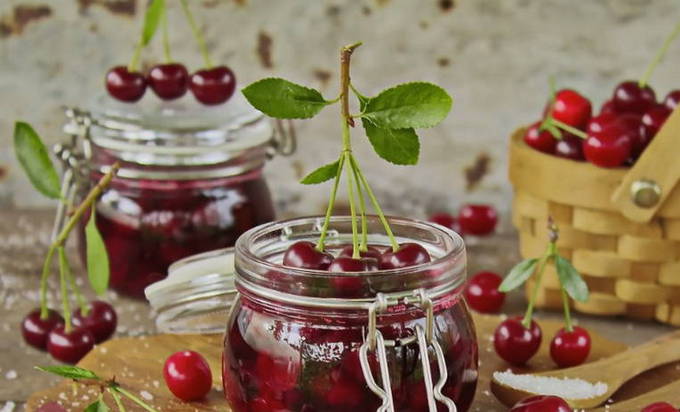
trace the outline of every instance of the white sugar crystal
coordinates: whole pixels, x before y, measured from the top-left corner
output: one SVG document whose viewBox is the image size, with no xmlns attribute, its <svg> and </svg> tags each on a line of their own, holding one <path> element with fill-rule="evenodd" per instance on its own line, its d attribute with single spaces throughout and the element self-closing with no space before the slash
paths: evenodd
<svg viewBox="0 0 680 412">
<path fill-rule="evenodd" d="M 13 380 L 17 378 L 18 376 L 18 374 L 15 369 L 14 371 L 13 369 L 6 372 L 5 377 L 8 380 Z"/>
<path fill-rule="evenodd" d="M 150 392 L 146 391 L 141 391 L 140 394 L 144 399 L 149 401 L 154 399 L 154 397 Z"/>
<path fill-rule="evenodd" d="M 16 404 L 12 401 L 7 401 L 4 405 L 0 410 L 0 412 L 13 412 L 15 408 Z"/>
<path fill-rule="evenodd" d="M 504 372 L 494 372 L 493 377 L 497 382 L 510 387 L 532 393 L 543 395 L 552 395 L 561 397 L 565 399 L 587 399 L 596 397 L 605 394 L 608 388 L 607 384 L 601 382 L 593 383 L 580 379 L 547 377 L 528 374 L 514 374 L 512 371 L 508 370 Z"/>
</svg>

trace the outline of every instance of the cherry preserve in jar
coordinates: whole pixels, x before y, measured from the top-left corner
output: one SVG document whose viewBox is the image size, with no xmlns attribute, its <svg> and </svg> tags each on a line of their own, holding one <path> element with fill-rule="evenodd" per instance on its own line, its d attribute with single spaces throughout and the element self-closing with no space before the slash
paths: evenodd
<svg viewBox="0 0 680 412">
<path fill-rule="evenodd" d="M 110 259 L 111 274 L 110 285 L 115 290 L 129 296 L 142 297 L 146 286 L 165 277 L 170 264 L 189 255 L 234 245 L 239 235 L 252 227 L 273 220 L 274 214 L 270 193 L 262 173 L 265 162 L 275 146 L 282 147 L 281 140 L 276 140 L 270 123 L 261 113 L 251 108 L 239 92 L 227 103 L 213 108 L 200 105 L 188 98 L 172 102 L 163 102 L 157 99 L 145 99 L 134 105 L 116 102 L 109 98 L 100 98 L 89 111 L 67 109 L 70 120 L 64 130 L 73 136 L 72 142 L 59 148 L 59 155 L 70 166 L 72 175 L 64 175 L 74 181 L 73 197 L 98 181 L 114 162 L 121 162 L 117 175 L 96 202 L 96 223 L 103 236 Z"/>
<path fill-rule="evenodd" d="M 468 411 L 476 389 L 478 352 L 474 325 L 460 292 L 465 279 L 466 263 L 464 243 L 458 235 L 438 225 L 407 219 L 390 219 L 391 226 L 399 242 L 416 242 L 425 247 L 433 258 L 431 262 L 408 268 L 359 273 L 335 273 L 286 267 L 281 264 L 283 254 L 290 245 L 299 241 L 316 241 L 319 237 L 322 218 L 301 218 L 266 224 L 250 230 L 240 237 L 236 245 L 236 285 L 239 295 L 232 308 L 225 335 L 222 376 L 225 395 L 234 412 L 267 411 L 341 412 L 386 411 L 413 412 L 436 411 Z M 327 250 L 336 253 L 344 246 L 351 243 L 351 222 L 349 217 L 332 218 L 327 239 Z M 344 292 L 335 291 L 337 286 L 353 282 L 360 297 L 346 298 Z M 369 244 L 388 248 L 389 240 L 382 234 L 369 235 Z M 369 233 L 383 233 L 377 218 L 369 217 Z"/>
</svg>

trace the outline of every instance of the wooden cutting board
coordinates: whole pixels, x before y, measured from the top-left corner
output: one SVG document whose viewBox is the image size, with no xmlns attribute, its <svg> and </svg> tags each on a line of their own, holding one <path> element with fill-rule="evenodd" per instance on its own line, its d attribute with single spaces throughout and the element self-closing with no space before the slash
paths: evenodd
<svg viewBox="0 0 680 412">
<path fill-rule="evenodd" d="M 157 335 L 153 336 L 115 339 L 98 346 L 80 362 L 80 366 L 92 370 L 102 377 L 115 377 L 118 382 L 161 411 L 230 411 L 221 392 L 221 365 L 222 337 L 215 335 Z M 214 381 L 214 388 L 204 402 L 184 403 L 176 400 L 166 387 L 162 375 L 163 361 L 171 354 L 182 349 L 191 349 L 203 354 L 211 365 Z M 493 371 L 509 368 L 494 352 L 490 336 L 501 319 L 497 316 L 474 315 L 480 347 L 480 374 L 476 397 L 471 410 L 489 412 L 508 410 L 496 400 L 489 390 L 489 380 Z M 69 381 L 64 381 L 57 386 L 32 394 L 26 405 L 26 411 L 34 411 L 47 402 L 58 402 L 74 411 L 81 411 L 100 394 L 97 388 L 76 385 Z M 623 387 L 618 400 L 629 399 L 676 380 L 680 380 L 680 367 L 668 365 L 640 376 Z M 525 369 L 515 371 L 544 370 L 554 367 L 549 358 L 548 350 L 549 340 L 545 338 L 552 336 L 562 324 L 552 321 L 540 321 L 544 335 L 544 341 L 539 352 Z M 591 331 L 593 344 L 590 360 L 598 359 L 625 350 L 625 345 L 607 340 Z M 663 399 L 680 405 L 680 393 L 673 391 L 675 399 Z M 133 411 L 142 409 L 129 402 L 125 402 L 126 410 Z M 114 405 L 111 399 L 106 398 L 108 405 Z M 612 411 L 618 411 L 612 404 Z"/>
</svg>

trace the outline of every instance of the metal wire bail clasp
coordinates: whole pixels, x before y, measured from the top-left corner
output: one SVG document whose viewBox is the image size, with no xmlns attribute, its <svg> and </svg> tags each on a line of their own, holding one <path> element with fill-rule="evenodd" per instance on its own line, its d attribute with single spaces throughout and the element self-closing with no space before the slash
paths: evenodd
<svg viewBox="0 0 680 412">
<path fill-rule="evenodd" d="M 374 302 L 368 306 L 368 329 L 366 338 L 360 349 L 360 361 L 364 377 L 369 388 L 381 399 L 382 403 L 376 412 L 394 412 L 394 403 L 392 395 L 386 348 L 414 344 L 418 344 L 423 373 L 424 385 L 426 390 L 429 412 L 437 412 L 437 402 L 445 404 L 449 412 L 457 412 L 457 408 L 453 400 L 443 394 L 442 389 L 446 382 L 448 374 L 442 348 L 434 338 L 434 317 L 432 300 L 423 289 L 417 289 L 411 296 L 390 299 L 382 293 L 378 293 Z M 417 334 L 396 340 L 385 340 L 377 327 L 377 318 L 379 314 L 386 312 L 389 307 L 396 305 L 419 305 L 426 314 L 425 329 L 420 325 L 416 325 L 415 330 Z M 373 376 L 368 359 L 368 351 L 376 351 L 380 370 L 382 386 L 378 385 Z M 433 348 L 439 371 L 439 379 L 433 387 L 429 358 L 429 346 Z"/>
</svg>

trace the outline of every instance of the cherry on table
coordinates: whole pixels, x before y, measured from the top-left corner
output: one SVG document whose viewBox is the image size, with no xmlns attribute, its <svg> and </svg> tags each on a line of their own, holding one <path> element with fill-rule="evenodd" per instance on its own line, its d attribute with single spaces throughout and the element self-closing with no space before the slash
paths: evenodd
<svg viewBox="0 0 680 412">
<path fill-rule="evenodd" d="M 459 224 L 463 233 L 481 236 L 491 234 L 494 230 L 498 219 L 496 210 L 491 205 L 477 204 L 468 204 L 461 207 L 458 217 Z"/>
<path fill-rule="evenodd" d="M 202 399 L 207 395 L 212 386 L 212 376 L 209 365 L 203 356 L 198 353 L 193 351 L 186 350 L 175 353 L 168 357 L 164 364 L 163 373 L 164 379 L 169 390 L 178 398 L 184 401 L 193 401 Z"/>
<path fill-rule="evenodd" d="M 170 100 L 178 98 L 184 95 L 188 91 L 189 75 L 185 66 L 178 63 L 168 63 L 166 64 L 160 64 L 152 67 L 148 74 L 147 79 L 148 84 L 158 97 L 164 100 Z"/>
<path fill-rule="evenodd" d="M 390 249 L 384 252 L 380 257 L 379 266 L 381 270 L 396 269 L 414 266 L 429 262 L 431 259 L 429 254 L 424 247 L 417 243 L 402 243 L 396 251 Z"/>
<path fill-rule="evenodd" d="M 520 366 L 525 364 L 538 350 L 540 346 L 542 337 L 542 333 L 538 324 L 532 320 L 528 329 L 522 323 L 522 317 L 513 317 L 505 320 L 499 324 L 494 333 L 494 347 L 498 355 L 507 362 L 513 365 Z"/>
<path fill-rule="evenodd" d="M 586 140 L 583 147 L 585 158 L 590 162 L 597 166 L 608 168 L 617 167 L 622 165 L 628 160 L 632 153 L 633 143 L 629 130 L 620 123 L 617 123 L 606 128 L 602 131 L 598 133 L 591 133 Z"/>
<path fill-rule="evenodd" d="M 48 337 L 47 348 L 52 357 L 65 363 L 75 364 L 83 358 L 93 347 L 95 342 L 91 332 L 87 329 L 83 328 L 73 328 L 70 332 L 66 332 L 64 326 L 58 326 L 50 332 Z"/>
<path fill-rule="evenodd" d="M 552 117 L 557 120 L 577 128 L 584 128 L 592 114 L 592 106 L 589 100 L 574 90 L 568 89 L 562 89 L 555 94 L 555 99 L 552 108 Z"/>
<path fill-rule="evenodd" d="M 457 218 L 451 214 L 446 212 L 439 212 L 441 213 L 436 213 L 430 216 L 428 220 L 431 222 L 438 224 L 452 230 L 456 232 L 460 232 L 460 227 L 458 223 Z"/>
<path fill-rule="evenodd" d="M 92 334 L 96 343 L 103 342 L 113 335 L 116 329 L 117 323 L 117 316 L 115 310 L 109 303 L 97 300 L 89 303 L 89 311 L 87 315 L 83 314 L 80 308 L 76 309 L 73 314 L 72 321 L 74 326 L 88 329 Z"/>
<path fill-rule="evenodd" d="M 319 251 L 313 243 L 306 241 L 300 241 L 289 246 L 284 255 L 283 261 L 283 265 L 286 266 L 305 269 L 320 270 L 327 270 L 334 258 L 331 254 Z"/>
<path fill-rule="evenodd" d="M 202 103 L 208 105 L 216 105 L 226 102 L 234 93 L 236 86 L 236 81 L 235 76 L 231 69 L 225 66 L 219 66 L 208 69 L 200 70 L 193 74 L 190 79 L 189 87 L 196 99 Z"/>
<path fill-rule="evenodd" d="M 504 302 L 506 294 L 497 290 L 503 279 L 498 274 L 487 271 L 482 271 L 471 277 L 467 284 L 464 292 L 465 300 L 472 309 L 482 313 L 495 313 L 499 312 Z"/>
<path fill-rule="evenodd" d="M 677 412 L 678 408 L 675 407 L 669 403 L 665 402 L 655 402 L 643 408 L 640 412 Z"/>
<path fill-rule="evenodd" d="M 652 140 L 669 116 L 672 110 L 663 105 L 655 105 L 646 111 L 641 118 L 641 135 L 644 140 L 648 142 Z"/>
<path fill-rule="evenodd" d="M 616 87 L 612 98 L 614 107 L 618 113 L 622 113 L 629 112 L 642 114 L 650 107 L 656 103 L 656 98 L 654 90 L 648 85 L 641 87 L 637 81 L 624 81 Z"/>
<path fill-rule="evenodd" d="M 571 332 L 563 328 L 559 330 L 551 341 L 550 350 L 551 357 L 558 367 L 562 368 L 580 365 L 586 360 L 590 352 L 591 346 L 591 339 L 587 330 L 581 327 L 575 326 Z"/>
<path fill-rule="evenodd" d="M 118 100 L 126 102 L 136 102 L 144 95 L 147 85 L 146 79 L 142 73 L 129 71 L 127 67 L 123 66 L 116 66 L 107 72 L 105 79 L 106 88 L 111 96 Z"/>
<path fill-rule="evenodd" d="M 548 130 L 540 130 L 541 123 L 540 121 L 531 125 L 527 130 L 523 138 L 524 142 L 529 146 L 541 152 L 549 154 L 553 154 L 558 141 Z"/>
<path fill-rule="evenodd" d="M 567 133 L 563 133 L 562 139 L 558 140 L 556 145 L 554 154 L 558 157 L 560 157 L 577 161 L 581 161 L 585 160 L 583 149 L 583 139 L 573 135 Z"/>
<path fill-rule="evenodd" d="M 676 89 L 668 93 L 663 102 L 664 105 L 668 108 L 672 110 L 674 110 L 680 103 L 680 89 Z"/>
<path fill-rule="evenodd" d="M 26 343 L 38 349 L 44 350 L 47 348 L 48 334 L 54 329 L 59 326 L 63 326 L 64 322 L 63 318 L 56 310 L 48 309 L 46 319 L 41 319 L 41 309 L 39 308 L 30 312 L 22 321 L 21 328 L 23 337 Z"/>
<path fill-rule="evenodd" d="M 372 258 L 378 260 L 382 253 L 380 250 L 375 247 L 371 246 L 367 246 L 367 251 L 360 251 L 360 256 L 363 258 Z M 348 245 L 343 247 L 337 257 L 353 257 L 353 249 L 354 251 L 353 245 Z"/>
<path fill-rule="evenodd" d="M 572 409 L 566 401 L 560 397 L 549 395 L 537 395 L 525 399 L 514 405 L 510 412 L 572 412 Z"/>
</svg>

